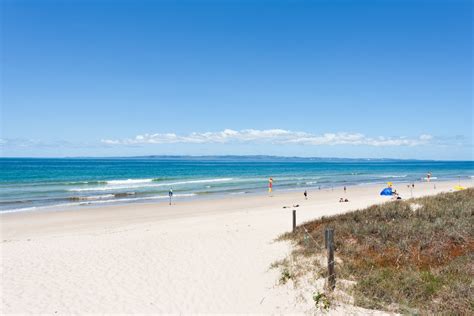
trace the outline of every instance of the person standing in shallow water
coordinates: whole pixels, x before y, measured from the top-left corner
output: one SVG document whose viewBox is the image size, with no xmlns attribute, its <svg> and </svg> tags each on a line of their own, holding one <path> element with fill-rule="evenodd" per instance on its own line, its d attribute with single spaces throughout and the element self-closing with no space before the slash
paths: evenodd
<svg viewBox="0 0 474 316">
<path fill-rule="evenodd" d="M 172 203 L 173 192 L 172 188 L 170 188 L 169 193 L 169 205 L 173 204 Z"/>
</svg>

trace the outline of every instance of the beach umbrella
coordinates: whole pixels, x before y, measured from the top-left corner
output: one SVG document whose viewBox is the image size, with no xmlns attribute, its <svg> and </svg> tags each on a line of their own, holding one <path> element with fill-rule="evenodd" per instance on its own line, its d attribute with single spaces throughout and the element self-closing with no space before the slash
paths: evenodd
<svg viewBox="0 0 474 316">
<path fill-rule="evenodd" d="M 392 190 L 393 189 L 389 187 L 384 189 L 383 189 L 380 194 L 380 195 L 385 196 L 391 196 L 393 192 Z"/>
</svg>

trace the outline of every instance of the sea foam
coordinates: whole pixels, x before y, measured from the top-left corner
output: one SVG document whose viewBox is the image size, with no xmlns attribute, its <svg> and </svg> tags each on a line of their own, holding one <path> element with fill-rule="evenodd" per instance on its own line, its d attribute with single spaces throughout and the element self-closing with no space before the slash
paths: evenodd
<svg viewBox="0 0 474 316">
<path fill-rule="evenodd" d="M 125 180 L 114 180 L 106 181 L 106 184 L 113 185 L 133 184 L 144 183 L 148 183 L 153 182 L 153 179 L 129 179 Z"/>
<path fill-rule="evenodd" d="M 152 179 L 140 179 L 118 180 L 107 181 L 107 185 L 98 187 L 82 188 L 76 188 L 70 189 L 67 191 L 73 192 L 96 191 L 109 191 L 125 189 L 130 189 L 146 187 L 161 187 L 166 186 L 170 187 L 180 185 L 195 184 L 206 183 L 225 182 L 232 181 L 234 178 L 217 178 L 215 179 L 207 179 L 193 180 L 172 182 L 158 183 L 154 183 Z"/>
</svg>

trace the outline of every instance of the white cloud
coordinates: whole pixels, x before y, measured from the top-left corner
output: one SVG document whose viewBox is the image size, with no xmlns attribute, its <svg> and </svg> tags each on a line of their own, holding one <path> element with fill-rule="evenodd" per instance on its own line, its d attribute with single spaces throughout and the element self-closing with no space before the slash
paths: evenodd
<svg viewBox="0 0 474 316">
<path fill-rule="evenodd" d="M 430 135 L 424 134 L 414 138 L 409 138 L 401 136 L 395 137 L 369 137 L 359 133 L 347 133 L 343 132 L 335 133 L 326 133 L 319 135 L 303 132 L 299 132 L 280 129 L 257 130 L 253 129 L 247 129 L 239 131 L 228 129 L 218 132 L 195 132 L 185 135 L 178 135 L 174 133 L 161 133 L 137 135 L 136 137 L 124 139 L 103 139 L 102 143 L 110 145 L 130 145 L 153 144 L 168 144 L 179 143 L 198 144 L 215 143 L 219 144 L 234 143 L 261 143 L 284 144 L 323 145 L 357 145 L 380 146 L 415 146 L 429 144 L 434 138 Z"/>
<path fill-rule="evenodd" d="M 103 147 L 103 145 L 96 142 L 92 143 L 82 142 L 72 142 L 64 140 L 46 140 L 23 138 L 10 138 L 6 139 L 0 139 L 0 147 L 5 148 L 72 148 L 95 147 Z M 115 144 L 121 144 L 118 140 Z"/>
<path fill-rule="evenodd" d="M 423 134 L 421 136 L 420 134 L 420 139 L 423 140 L 431 140 L 433 137 L 431 135 Z"/>
</svg>

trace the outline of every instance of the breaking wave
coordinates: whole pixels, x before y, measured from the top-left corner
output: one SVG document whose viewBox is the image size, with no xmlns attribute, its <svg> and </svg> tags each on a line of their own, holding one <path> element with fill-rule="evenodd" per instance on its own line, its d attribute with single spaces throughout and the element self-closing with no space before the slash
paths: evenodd
<svg viewBox="0 0 474 316">
<path fill-rule="evenodd" d="M 155 183 L 154 179 L 140 179 L 118 180 L 107 181 L 105 186 L 94 187 L 84 188 L 76 188 L 70 189 L 67 191 L 74 192 L 100 191 L 109 191 L 123 189 L 129 189 L 145 187 L 154 187 L 171 186 L 193 184 L 206 183 L 225 182 L 232 181 L 234 178 L 218 178 L 214 179 L 208 179 L 194 180 L 171 182 Z"/>
<path fill-rule="evenodd" d="M 404 178 L 408 176 L 409 175 L 381 175 L 378 177 L 383 178 Z"/>
</svg>

